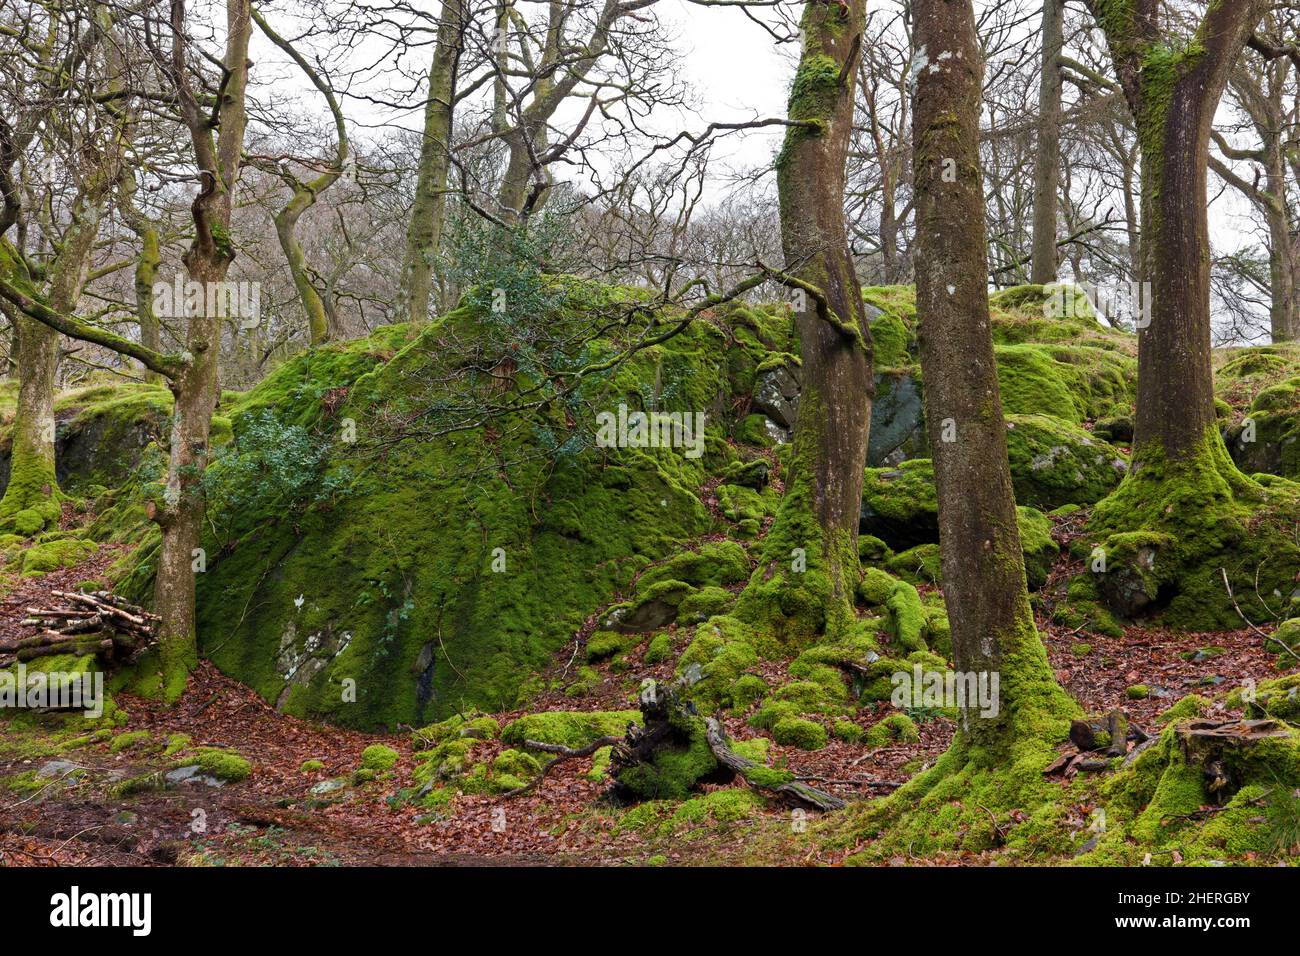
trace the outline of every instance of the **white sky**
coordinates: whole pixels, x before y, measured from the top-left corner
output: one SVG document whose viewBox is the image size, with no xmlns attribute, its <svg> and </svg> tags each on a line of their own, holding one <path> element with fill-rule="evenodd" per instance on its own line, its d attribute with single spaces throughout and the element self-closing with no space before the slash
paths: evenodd
<svg viewBox="0 0 1300 956">
<path fill-rule="evenodd" d="M 653 128 L 673 133 L 684 128 L 697 131 L 710 121 L 736 121 L 784 115 L 786 96 L 797 52 L 794 44 L 777 45 L 772 36 L 734 7 L 703 7 L 680 0 L 665 0 L 655 7 L 660 18 L 674 30 L 683 78 L 692 90 L 696 111 L 694 117 L 675 113 L 651 120 Z M 1249 204 L 1233 190 L 1223 190 L 1218 178 L 1210 175 L 1210 197 L 1220 196 L 1210 205 L 1211 229 L 1217 252 L 1227 252 L 1258 240 L 1258 218 Z M 777 127 L 728 136 L 712 150 L 716 169 L 752 167 L 771 161 L 784 132 Z M 259 34 L 255 34 L 253 56 L 266 70 L 264 82 L 273 82 L 277 94 L 300 89 L 296 97 L 305 111 L 324 112 L 318 96 L 298 71 Z M 345 110 L 357 126 L 353 138 L 364 139 L 372 130 L 363 129 L 372 122 L 386 120 L 415 130 L 420 126 L 421 110 L 417 105 L 399 118 L 389 115 L 380 120 L 376 110 L 357 100 L 345 101 Z M 301 20 L 294 24 L 292 0 L 269 14 L 272 24 L 288 35 L 307 25 Z M 417 8 L 437 9 L 431 0 L 417 1 Z M 1026 41 L 1035 42 L 1032 23 Z M 428 57 L 427 48 L 418 53 L 419 60 Z M 710 198 L 718 198 L 722 193 L 715 190 Z"/>
</svg>

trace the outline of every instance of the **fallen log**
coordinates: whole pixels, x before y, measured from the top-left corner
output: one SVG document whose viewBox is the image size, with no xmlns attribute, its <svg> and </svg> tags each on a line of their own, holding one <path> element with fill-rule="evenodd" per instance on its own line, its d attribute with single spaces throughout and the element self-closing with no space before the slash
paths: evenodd
<svg viewBox="0 0 1300 956">
<path fill-rule="evenodd" d="M 778 794 L 822 812 L 844 808 L 847 804 L 845 800 L 796 780 L 792 780 L 773 784 L 761 782 L 750 774 L 756 769 L 767 770 L 755 762 L 732 751 L 724 729 L 719 721 L 712 717 L 706 718 L 707 740 L 711 751 L 720 764 L 742 777 L 749 786 Z"/>
<path fill-rule="evenodd" d="M 105 640 L 90 644 L 79 642 L 71 644 L 49 645 L 40 647 L 24 648 L 17 651 L 15 656 L 18 661 L 24 662 L 41 658 L 66 654 L 72 654 L 76 656 L 85 656 L 110 651 L 113 647 L 111 640 Z"/>
<path fill-rule="evenodd" d="M 524 749 L 555 754 L 555 759 L 545 764 L 536 777 L 524 785 L 504 793 L 503 797 L 509 798 L 534 790 L 550 770 L 563 761 L 574 758 L 590 756 L 603 747 L 616 745 L 622 742 L 624 738 L 616 736 L 603 736 L 580 748 L 571 748 L 561 745 L 529 740 L 524 740 Z"/>
<path fill-rule="evenodd" d="M 66 607 L 28 607 L 23 626 L 35 629 L 35 633 L 0 647 L 0 666 L 8 666 L 16 661 L 28 661 L 59 654 L 99 655 L 103 664 L 116 664 L 130 659 L 155 641 L 154 624 L 161 618 L 106 592 L 82 593 L 55 591 L 49 593 L 68 602 Z"/>
</svg>

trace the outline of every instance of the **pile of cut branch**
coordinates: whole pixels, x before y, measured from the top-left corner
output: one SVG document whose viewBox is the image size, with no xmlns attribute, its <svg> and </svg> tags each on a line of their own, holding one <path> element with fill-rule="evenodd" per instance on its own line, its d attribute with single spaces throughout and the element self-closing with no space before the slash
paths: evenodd
<svg viewBox="0 0 1300 956">
<path fill-rule="evenodd" d="M 106 591 L 87 593 L 55 591 L 49 593 L 60 602 L 53 607 L 28 607 L 22 626 L 32 629 L 32 633 L 9 644 L 0 644 L 0 667 L 65 654 L 80 656 L 95 655 L 101 665 L 107 667 L 131 662 L 142 651 L 155 643 L 159 617 Z"/>
</svg>

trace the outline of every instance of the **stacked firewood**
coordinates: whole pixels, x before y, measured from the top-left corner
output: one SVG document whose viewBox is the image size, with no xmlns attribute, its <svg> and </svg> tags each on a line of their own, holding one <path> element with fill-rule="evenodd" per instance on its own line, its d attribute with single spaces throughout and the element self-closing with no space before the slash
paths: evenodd
<svg viewBox="0 0 1300 956">
<path fill-rule="evenodd" d="M 54 590 L 49 593 L 59 600 L 58 606 L 49 607 L 28 607 L 22 626 L 33 629 L 31 635 L 0 646 L 0 666 L 63 654 L 96 655 L 104 666 L 128 662 L 155 642 L 159 617 L 106 591 L 79 593 Z"/>
</svg>

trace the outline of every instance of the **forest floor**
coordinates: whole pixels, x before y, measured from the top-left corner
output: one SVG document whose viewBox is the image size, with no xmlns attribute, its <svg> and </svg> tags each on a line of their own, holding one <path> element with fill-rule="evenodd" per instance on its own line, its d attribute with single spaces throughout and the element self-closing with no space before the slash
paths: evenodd
<svg viewBox="0 0 1300 956">
<path fill-rule="evenodd" d="M 174 767 L 154 746 L 113 750 L 105 738 L 67 749 L 32 722 L 0 724 L 0 865 L 415 865 L 835 864 L 861 847 L 828 852 L 789 808 L 772 804 L 747 818 L 660 830 L 620 826 L 624 811 L 607 798 L 608 785 L 589 780 L 590 758 L 561 761 L 530 791 L 516 796 L 462 795 L 449 813 L 434 813 L 391 799 L 414 767 L 410 733 L 364 734 L 281 715 L 251 690 L 203 663 L 192 676 L 186 695 L 173 708 L 122 693 L 114 698 L 130 717 L 112 732 L 147 731 L 152 742 L 187 733 L 195 744 L 234 748 L 252 761 L 252 773 L 240 783 L 187 782 L 120 795 L 120 783 Z M 1157 715 L 1185 695 L 1278 676 L 1274 657 L 1251 628 L 1197 636 L 1132 625 L 1118 639 L 1050 624 L 1051 601 L 1079 567 L 1063 556 L 1040 596 L 1039 626 L 1059 681 L 1091 714 L 1121 707 L 1138 727 L 1153 729 Z M 835 739 L 815 753 L 772 744 L 770 753 L 802 779 L 853 801 L 883 796 L 945 750 L 952 735 L 952 721 L 936 717 L 918 722 L 920 742 L 873 749 Z M 0 642 L 14 637 L 27 607 L 44 602 L 49 592 L 101 574 L 121 553 L 105 547 L 82 566 L 15 581 L 0 607 Z M 626 709 L 628 677 L 601 666 L 603 684 L 576 701 L 558 690 L 530 703 L 527 711 Z M 358 767 L 364 747 L 383 742 L 401 754 L 397 767 L 372 781 L 327 789 Z M 983 865 L 995 862 L 998 851 L 891 861 L 897 864 Z M 893 712 L 886 702 L 862 708 L 856 719 L 865 728 Z M 725 718 L 728 734 L 741 739 L 759 735 L 739 717 Z M 636 667 L 636 677 L 671 678 L 673 663 Z M 567 647 L 551 666 L 561 685 L 576 655 Z M 763 675 L 774 687 L 787 679 L 784 662 L 772 661 Z M 1150 697 L 1130 700 L 1126 690 L 1137 683 L 1150 687 Z M 1078 524 L 1060 522 L 1057 535 L 1065 544 Z M 498 740 L 483 743 L 487 761 L 505 746 Z M 319 761 L 322 769 L 303 772 L 304 761 Z M 496 715 L 503 725 L 525 711 Z M 6 786 L 20 774 L 29 782 L 22 787 Z M 627 655 L 640 662 L 644 644 Z M 1091 650 L 1078 657 L 1078 644 L 1086 641 Z"/>
</svg>

